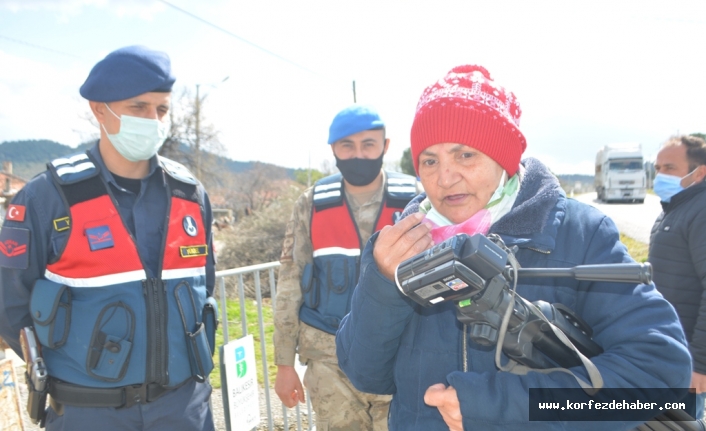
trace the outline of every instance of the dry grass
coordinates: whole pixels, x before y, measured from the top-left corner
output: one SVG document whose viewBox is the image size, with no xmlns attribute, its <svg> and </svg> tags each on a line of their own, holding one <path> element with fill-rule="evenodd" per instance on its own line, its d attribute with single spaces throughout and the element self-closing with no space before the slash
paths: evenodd
<svg viewBox="0 0 706 431">
<path fill-rule="evenodd" d="M 621 234 L 620 237 L 621 241 L 627 248 L 629 253 L 635 261 L 643 263 L 647 261 L 649 248 L 648 249 L 648 244 L 643 243 Z"/>
</svg>

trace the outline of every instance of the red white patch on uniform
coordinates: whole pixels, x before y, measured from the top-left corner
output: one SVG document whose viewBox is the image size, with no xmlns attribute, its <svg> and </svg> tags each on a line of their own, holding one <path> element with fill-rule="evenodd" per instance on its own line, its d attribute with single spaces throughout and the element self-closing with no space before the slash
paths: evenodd
<svg viewBox="0 0 706 431">
<path fill-rule="evenodd" d="M 9 226 L 4 226 L 0 231 L 0 267 L 16 269 L 28 269 L 29 255 L 28 251 L 29 245 L 30 233 L 29 229 L 20 228 L 16 228 Z"/>
<path fill-rule="evenodd" d="M 5 256 L 10 257 L 14 257 L 22 254 L 27 251 L 27 244 L 19 244 L 15 241 L 11 240 L 7 240 L 0 243 L 0 250 Z"/>
<path fill-rule="evenodd" d="M 7 212 L 6 219 L 19 222 L 23 222 L 25 218 L 25 206 L 21 205 L 13 205 L 15 204 L 9 206 Z"/>
</svg>

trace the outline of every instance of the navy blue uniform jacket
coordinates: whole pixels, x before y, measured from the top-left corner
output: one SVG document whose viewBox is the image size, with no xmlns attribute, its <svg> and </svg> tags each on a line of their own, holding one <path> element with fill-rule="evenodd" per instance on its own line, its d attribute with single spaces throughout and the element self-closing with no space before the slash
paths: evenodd
<svg viewBox="0 0 706 431">
<path fill-rule="evenodd" d="M 18 339 L 20 328 L 33 325 L 29 309 L 30 294 L 36 280 L 44 277 L 46 265 L 57 258 L 68 238 L 68 231 L 55 231 L 53 221 L 70 215 L 48 171 L 34 177 L 15 197 L 11 203 L 25 207 L 24 222 L 6 220 L 4 225 L 29 230 L 28 263 L 26 270 L 0 267 L 0 334 L 21 357 Z M 135 239 L 139 254 L 144 260 L 148 277 L 159 277 L 158 270 L 165 225 L 168 198 L 165 187 L 166 174 L 160 166 L 156 156 L 149 160 L 148 176 L 141 180 L 141 192 L 137 196 L 118 185 L 104 164 L 97 145 L 89 150 L 99 166 L 101 174 L 116 198 L 118 210 L 127 228 Z M 203 188 L 199 186 L 198 191 L 203 194 L 204 212 L 204 222 L 209 247 L 206 271 L 208 292 L 212 293 L 215 282 L 215 269 L 211 244 L 211 229 L 212 215 L 209 200 Z"/>
</svg>

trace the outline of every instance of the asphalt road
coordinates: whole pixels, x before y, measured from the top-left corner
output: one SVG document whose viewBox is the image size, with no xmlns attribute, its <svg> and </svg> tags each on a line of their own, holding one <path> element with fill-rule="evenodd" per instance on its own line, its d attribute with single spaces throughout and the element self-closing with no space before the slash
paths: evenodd
<svg viewBox="0 0 706 431">
<path fill-rule="evenodd" d="M 649 239 L 651 228 L 655 220 L 662 211 L 658 196 L 647 194 L 644 204 L 632 203 L 612 203 L 608 204 L 597 200 L 596 193 L 588 193 L 574 196 L 574 199 L 586 203 L 595 207 L 613 219 L 621 233 L 631 238 L 649 245 Z"/>
</svg>

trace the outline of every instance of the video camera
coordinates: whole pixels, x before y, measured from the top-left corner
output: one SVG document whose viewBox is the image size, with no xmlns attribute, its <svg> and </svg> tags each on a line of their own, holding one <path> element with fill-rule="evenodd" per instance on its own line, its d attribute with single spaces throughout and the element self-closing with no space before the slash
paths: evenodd
<svg viewBox="0 0 706 431">
<path fill-rule="evenodd" d="M 519 268 L 512 251 L 507 248 L 499 236 L 472 235 L 459 234 L 400 264 L 396 272 L 397 284 L 402 293 L 423 306 L 429 307 L 444 301 L 455 301 L 457 318 L 469 327 L 471 340 L 482 345 L 496 345 L 502 337 L 502 350 L 510 358 L 531 368 L 544 369 L 558 367 L 568 368 L 582 364 L 578 355 L 558 338 L 550 323 L 563 332 L 579 351 L 588 358 L 602 353 L 602 348 L 592 340 L 592 330 L 582 319 L 562 304 L 551 304 L 544 301 L 529 302 L 515 293 L 511 287 L 521 277 L 571 277 L 580 280 L 647 283 L 651 281 L 652 269 L 650 263 L 586 265 L 569 268 Z M 512 307 L 506 333 L 501 337 L 500 330 L 504 315 L 510 303 Z"/>
</svg>

